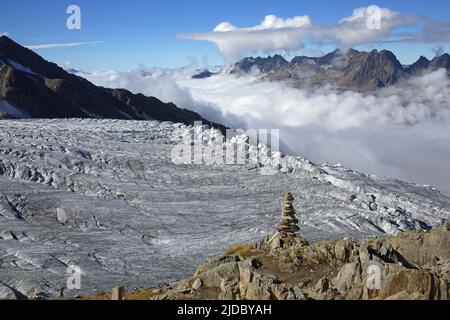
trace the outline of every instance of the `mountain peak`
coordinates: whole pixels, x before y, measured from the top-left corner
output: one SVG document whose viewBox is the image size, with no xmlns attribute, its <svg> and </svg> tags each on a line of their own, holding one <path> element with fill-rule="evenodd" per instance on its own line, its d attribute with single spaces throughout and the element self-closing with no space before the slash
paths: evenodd
<svg viewBox="0 0 450 320">
<path fill-rule="evenodd" d="M 269 57 L 269 58 L 276 59 L 285 60 L 284 57 L 279 54 L 274 54 L 273 57 Z"/>
<path fill-rule="evenodd" d="M 271 80 L 282 80 L 289 79 L 298 87 L 311 85 L 316 86 L 331 83 L 346 89 L 351 89 L 365 91 L 388 86 L 397 82 L 404 74 L 405 70 L 393 52 L 386 50 L 379 51 L 375 49 L 369 52 L 359 51 L 351 49 L 346 52 L 337 49 L 320 57 L 295 56 L 289 63 L 280 55 L 276 55 L 265 58 L 246 58 L 237 63 L 231 73 L 247 73 L 256 68 L 264 74 L 263 78 Z"/>
<path fill-rule="evenodd" d="M 251 71 L 255 67 L 260 71 L 264 73 L 272 72 L 288 66 L 289 62 L 285 58 L 279 54 L 274 54 L 276 55 L 265 57 L 257 57 L 255 58 L 251 57 L 247 57 L 236 63 L 234 68 L 230 73 L 237 73 L 242 72 L 247 73 Z"/>
<path fill-rule="evenodd" d="M 7 49 L 11 50 L 13 49 L 20 50 L 18 49 L 26 50 L 30 50 L 22 46 L 7 36 L 6 35 L 2 35 L 1 37 L 0 35 L 0 52 Z"/>
<path fill-rule="evenodd" d="M 446 61 L 450 60 L 450 55 L 447 53 L 442 54 L 441 56 L 437 57 L 437 59 L 442 60 L 448 60 Z"/>
<path fill-rule="evenodd" d="M 33 51 L 17 43 L 13 40 L 6 36 L 2 36 L 0 39 L 0 58 L 5 62 L 13 65 L 13 67 L 20 66 L 20 68 L 29 70 L 35 73 L 50 79 L 65 78 L 65 71 L 55 64 L 47 61 Z"/>
<path fill-rule="evenodd" d="M 13 42 L 14 42 L 12 39 L 5 35 L 1 35 L 0 38 L 0 42 L 6 41 Z"/>
<path fill-rule="evenodd" d="M 449 69 L 450 67 L 450 56 L 448 53 L 444 53 L 444 54 L 440 56 L 433 59 L 432 62 L 434 69 L 438 69 L 443 68 Z"/>
<path fill-rule="evenodd" d="M 435 71 L 441 68 L 446 68 L 444 69 L 450 70 L 450 55 L 447 53 L 442 54 L 444 55 L 434 57 L 432 60 L 427 59 L 426 57 L 422 56 L 414 63 L 407 69 L 408 73 L 415 75 L 421 75 L 428 71 Z"/>
<path fill-rule="evenodd" d="M 350 54 L 356 54 L 360 52 L 360 51 L 357 50 L 353 48 L 350 48 L 347 53 Z"/>
<path fill-rule="evenodd" d="M 6 35 L 2 35 L 1 37 L 0 35 L 0 55 L 6 55 L 8 52 L 10 55 L 11 51 L 24 50 L 22 49 L 28 50 L 17 43 L 7 36 Z"/>
</svg>

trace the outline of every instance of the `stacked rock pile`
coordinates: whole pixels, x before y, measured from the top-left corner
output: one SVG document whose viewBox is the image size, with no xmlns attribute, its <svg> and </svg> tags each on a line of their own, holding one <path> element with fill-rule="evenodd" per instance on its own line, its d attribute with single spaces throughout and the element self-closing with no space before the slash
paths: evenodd
<svg viewBox="0 0 450 320">
<path fill-rule="evenodd" d="M 281 235 L 286 236 L 295 236 L 300 229 L 299 229 L 298 225 L 298 221 L 295 217 L 295 210 L 293 206 L 294 196 L 290 193 L 286 193 L 283 198 L 282 207 L 281 218 L 279 223 L 277 224 L 276 229 Z"/>
</svg>

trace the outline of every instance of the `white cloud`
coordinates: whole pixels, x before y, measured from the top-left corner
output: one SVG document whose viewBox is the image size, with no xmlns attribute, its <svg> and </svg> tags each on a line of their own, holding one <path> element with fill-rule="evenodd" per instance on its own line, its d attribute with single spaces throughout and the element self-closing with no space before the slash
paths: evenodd
<svg viewBox="0 0 450 320">
<path fill-rule="evenodd" d="M 307 33 L 311 24 L 309 16 L 299 16 L 288 19 L 283 19 L 269 14 L 259 25 L 247 28 L 238 28 L 227 22 L 223 22 L 214 28 L 213 32 L 201 33 L 194 33 L 182 35 L 184 38 L 214 42 L 219 48 L 227 60 L 234 61 L 244 54 L 251 52 L 260 52 L 269 53 L 273 51 L 293 51 L 301 48 L 300 42 Z"/>
<path fill-rule="evenodd" d="M 427 43 L 450 43 L 450 21 L 440 21 L 438 22 L 430 20 L 427 20 L 423 27 L 421 34 L 417 37 L 413 36 L 409 38 L 412 41 L 419 41 Z"/>
<path fill-rule="evenodd" d="M 446 71 L 443 69 L 420 78 L 413 78 L 399 85 L 380 90 L 370 94 L 357 93 L 352 91 L 338 91 L 330 87 L 324 87 L 317 89 L 295 89 L 282 82 L 271 82 L 261 81 L 256 77 L 247 77 L 237 78 L 227 75 L 221 75 L 200 81 L 196 80 L 178 80 L 180 86 L 188 89 L 196 100 L 203 100 L 214 104 L 227 111 L 242 117 L 250 115 L 253 122 L 247 124 L 251 126 L 269 119 L 278 125 L 294 127 L 313 125 L 319 126 L 331 131 L 362 127 L 399 126 L 409 126 L 430 120 L 450 123 L 450 85 Z"/>
<path fill-rule="evenodd" d="M 184 68 L 174 69 L 150 68 L 141 67 L 140 69 L 131 71 L 96 71 L 85 73 L 79 73 L 79 75 L 100 86 L 111 88 L 124 88 L 129 90 L 134 93 L 141 93 L 148 96 L 153 96 L 165 102 L 174 102 L 178 107 L 189 109 L 197 112 L 208 119 L 213 119 L 220 123 L 231 123 L 236 127 L 241 127 L 245 126 L 245 122 L 241 121 L 238 117 L 220 109 L 216 106 L 207 102 L 196 101 L 192 96 L 190 91 L 179 86 L 176 79 L 185 79 L 191 77 L 196 71 L 195 60 L 192 65 Z"/>
<path fill-rule="evenodd" d="M 363 7 L 354 10 L 352 15 L 344 18 L 334 25 L 328 26 L 313 23 L 309 16 L 300 16 L 284 19 L 269 14 L 258 26 L 239 28 L 228 22 L 223 22 L 216 26 L 212 32 L 183 34 L 182 37 L 194 40 L 201 40 L 215 43 L 228 61 L 234 61 L 245 55 L 256 52 L 269 53 L 279 51 L 290 52 L 301 49 L 305 46 L 304 41 L 307 39 L 318 42 L 328 41 L 343 49 L 349 48 L 356 45 L 374 42 L 388 39 L 396 28 L 416 23 L 420 18 L 414 15 L 406 15 L 384 8 L 375 7 L 378 11 L 374 14 L 373 7 Z M 379 17 L 379 28 L 371 27 L 370 22 Z"/>
<path fill-rule="evenodd" d="M 37 49 L 48 49 L 66 47 L 70 47 L 88 45 L 94 45 L 104 43 L 101 41 L 94 41 L 90 42 L 79 42 L 69 43 L 49 44 L 29 45 L 26 46 L 27 48 L 32 50 Z"/>
<path fill-rule="evenodd" d="M 362 7 L 354 10 L 352 15 L 344 18 L 335 25 L 330 27 L 322 26 L 316 26 L 314 32 L 315 36 L 319 39 L 328 40 L 334 43 L 340 48 L 347 49 L 357 45 L 375 42 L 379 40 L 387 39 L 395 29 L 402 26 L 411 25 L 419 21 L 420 17 L 413 15 L 405 15 L 385 8 L 367 7 Z"/>
<path fill-rule="evenodd" d="M 274 15 L 267 15 L 262 22 L 258 25 L 253 27 L 240 29 L 227 22 L 220 23 L 212 32 L 231 32 L 240 30 L 241 31 L 255 31 L 276 29 L 293 28 L 299 28 L 311 25 L 311 19 L 307 16 L 298 16 L 291 18 L 286 19 L 280 18 Z"/>
</svg>

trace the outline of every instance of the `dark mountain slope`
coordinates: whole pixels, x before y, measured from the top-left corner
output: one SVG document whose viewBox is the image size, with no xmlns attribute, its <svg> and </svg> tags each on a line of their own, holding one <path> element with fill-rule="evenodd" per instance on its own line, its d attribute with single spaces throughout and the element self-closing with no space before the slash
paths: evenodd
<svg viewBox="0 0 450 320">
<path fill-rule="evenodd" d="M 195 121 L 209 122 L 197 113 L 184 109 L 177 108 L 173 103 L 164 103 L 156 98 L 137 95 L 122 89 L 106 89 L 95 85 L 83 78 L 68 72 L 53 63 L 47 61 L 32 51 L 19 45 L 3 35 L 0 39 L 0 102 L 0 118 L 10 118 L 19 113 L 32 118 L 101 118 L 147 120 L 151 119 L 164 121 L 181 122 L 187 124 L 191 124 Z M 17 112 L 10 112 L 11 108 L 17 109 Z M 214 123 L 216 127 L 222 128 L 224 127 Z M 7 102 L 8 110 L 4 107 Z"/>
<path fill-rule="evenodd" d="M 202 121 L 203 123 L 219 129 L 222 131 L 226 130 L 226 127 L 203 118 L 199 114 L 189 110 L 176 107 L 176 105 L 172 103 L 163 103 L 155 97 L 148 97 L 142 94 L 136 94 L 124 89 L 114 89 L 102 88 L 115 98 L 128 106 L 133 110 L 133 114 L 141 118 L 163 121 L 169 121 L 166 119 L 171 119 L 170 121 L 175 122 L 191 124 L 195 121 Z"/>
</svg>

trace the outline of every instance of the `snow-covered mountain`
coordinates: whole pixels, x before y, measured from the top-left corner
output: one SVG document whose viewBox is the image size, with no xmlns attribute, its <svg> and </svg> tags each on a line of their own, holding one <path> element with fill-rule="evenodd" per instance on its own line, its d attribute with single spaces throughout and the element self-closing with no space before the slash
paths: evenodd
<svg viewBox="0 0 450 320">
<path fill-rule="evenodd" d="M 394 234 L 402 230 L 427 229 L 450 218 L 450 198 L 430 187 L 410 184 L 392 179 L 359 173 L 337 165 L 313 163 L 303 158 L 272 153 L 261 157 L 257 165 L 242 165 L 174 163 L 172 155 L 175 146 L 191 146 L 193 136 L 205 146 L 222 144 L 220 131 L 165 122 L 81 119 L 65 120 L 7 120 L 0 122 L 0 298 L 55 296 L 66 286 L 68 266 L 77 266 L 82 270 L 80 290 L 64 291 L 66 295 L 91 294 L 123 283 L 127 288 L 146 287 L 181 279 L 191 274 L 200 263 L 234 243 L 258 240 L 272 229 L 279 217 L 280 201 L 284 192 L 290 191 L 296 195 L 295 207 L 300 221 L 301 234 L 310 240 L 348 236 L 358 238 L 370 235 Z M 242 146 L 246 144 L 246 137 L 237 135 L 224 146 Z M 248 146 L 249 155 L 266 150 L 264 146 Z"/>
</svg>

